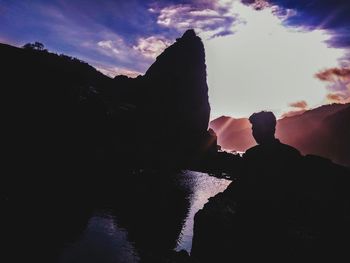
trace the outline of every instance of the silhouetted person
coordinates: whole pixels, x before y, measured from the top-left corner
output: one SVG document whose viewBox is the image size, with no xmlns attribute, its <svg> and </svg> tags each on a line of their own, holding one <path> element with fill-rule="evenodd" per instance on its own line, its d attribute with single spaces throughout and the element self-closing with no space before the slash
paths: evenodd
<svg viewBox="0 0 350 263">
<path fill-rule="evenodd" d="M 271 112 L 262 111 L 262 112 L 252 114 L 249 118 L 252 125 L 252 133 L 258 145 L 248 149 L 243 156 L 243 160 L 245 172 L 241 180 L 248 199 L 257 200 L 269 200 L 269 203 L 277 201 L 284 198 L 285 194 L 290 190 L 295 181 L 295 177 L 299 169 L 302 156 L 298 150 L 288 145 L 282 143 L 275 137 L 276 119 L 275 115 Z"/>
<path fill-rule="evenodd" d="M 254 146 L 247 150 L 243 156 L 243 166 L 244 172 L 241 177 L 241 181 L 245 199 L 278 201 L 287 191 L 291 189 L 295 180 L 295 174 L 299 173 L 302 156 L 298 150 L 288 145 L 282 143 L 275 137 L 276 123 L 276 117 L 272 112 L 263 111 L 253 114 L 248 118 L 252 125 L 252 134 L 258 145 Z"/>
<path fill-rule="evenodd" d="M 259 112 L 250 116 L 253 136 L 258 144 L 248 150 L 239 161 L 231 158 L 232 165 L 240 167 L 234 171 L 239 174 L 224 192 L 211 199 L 195 217 L 194 238 L 191 254 L 202 262 L 224 262 L 301 262 L 307 261 L 314 262 L 324 260 L 335 262 L 344 257 L 349 258 L 348 248 L 350 243 L 349 210 L 350 197 L 348 191 L 350 179 L 346 171 L 328 161 L 316 156 L 302 156 L 297 149 L 282 143 L 275 137 L 276 119 L 272 112 Z"/>
<path fill-rule="evenodd" d="M 300 152 L 296 149 L 288 145 L 282 143 L 275 137 L 276 119 L 275 115 L 271 112 L 262 111 L 262 112 L 252 114 L 249 119 L 252 125 L 252 134 L 258 145 L 248 149 L 243 157 L 249 161 L 262 162 L 272 162 L 276 165 L 280 165 L 282 161 L 283 162 L 290 162 L 296 158 L 300 158 L 301 156 Z"/>
<path fill-rule="evenodd" d="M 298 150 L 288 145 L 282 143 L 275 137 L 276 123 L 276 116 L 271 112 L 263 111 L 261 112 L 252 114 L 249 119 L 252 125 L 252 134 L 258 145 L 254 146 L 247 150 L 243 156 L 240 166 L 242 166 L 242 173 L 240 177 L 243 195 L 250 199 L 275 199 L 274 194 L 277 190 L 285 191 L 279 186 L 294 174 L 300 163 L 302 156 Z M 272 191 L 266 192 L 266 188 L 272 188 Z M 231 188 L 235 188 L 232 184 Z M 279 185 L 278 187 L 274 187 L 275 185 Z"/>
<path fill-rule="evenodd" d="M 261 112 L 252 114 L 249 118 L 252 125 L 252 134 L 258 145 L 247 150 L 243 157 L 243 163 L 244 171 L 241 176 L 239 186 L 240 198 L 239 196 L 241 223 L 243 225 L 240 241 L 241 239 L 243 246 L 242 250 L 251 249 L 257 253 L 251 257 L 270 258 L 272 262 L 278 262 L 286 252 L 286 227 L 287 210 L 294 194 L 297 175 L 300 169 L 300 165 L 302 157 L 299 151 L 292 147 L 282 143 L 275 137 L 276 121 L 275 115 L 271 112 Z"/>
</svg>

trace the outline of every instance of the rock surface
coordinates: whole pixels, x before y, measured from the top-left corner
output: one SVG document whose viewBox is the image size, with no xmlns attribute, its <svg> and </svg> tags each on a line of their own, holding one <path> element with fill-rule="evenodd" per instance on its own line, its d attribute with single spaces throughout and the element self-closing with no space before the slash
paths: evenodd
<svg viewBox="0 0 350 263">
<path fill-rule="evenodd" d="M 208 203 L 195 216 L 193 243 L 191 256 L 200 262 L 266 262 L 299 262 L 325 260 L 340 261 L 344 262 L 349 260 L 348 248 L 350 244 L 350 196 L 348 190 L 350 186 L 350 172 L 347 168 L 336 165 L 323 158 L 315 156 L 305 156 L 296 168 L 276 174 L 271 166 L 270 173 L 261 167 L 241 171 L 240 178 L 232 183 L 225 191 L 210 199 Z"/>
</svg>

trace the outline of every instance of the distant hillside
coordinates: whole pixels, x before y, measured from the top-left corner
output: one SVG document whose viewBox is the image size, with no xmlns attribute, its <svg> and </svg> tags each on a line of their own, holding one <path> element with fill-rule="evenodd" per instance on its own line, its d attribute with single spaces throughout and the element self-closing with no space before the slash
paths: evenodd
<svg viewBox="0 0 350 263">
<path fill-rule="evenodd" d="M 223 148 L 229 150 L 244 151 L 254 145 L 256 144 L 251 134 L 251 124 L 247 118 L 241 118 L 237 119 L 225 116 L 222 116 L 210 122 L 210 127 L 214 130 L 217 135 L 218 139 L 218 144 Z"/>
<path fill-rule="evenodd" d="M 300 115 L 296 116 L 288 117 L 278 120 L 276 131 L 276 136 L 283 142 L 293 146 L 300 150 L 303 154 L 316 154 L 330 159 L 337 163 L 344 164 L 350 167 L 350 104 L 333 104 L 326 105 L 307 111 Z M 251 132 L 251 126 L 248 119 L 244 118 L 240 119 L 236 119 L 228 117 L 221 117 L 210 122 L 210 126 L 217 133 L 218 139 L 218 144 L 227 150 L 231 150 L 244 151 L 256 144 Z"/>
<path fill-rule="evenodd" d="M 106 130 L 108 117 L 106 104 L 101 98 L 99 91 L 113 85 L 113 80 L 99 72 L 91 66 L 80 60 L 63 55 L 59 55 L 43 51 L 18 48 L 0 43 L 0 53 L 1 91 L 5 109 L 2 125 L 5 138 L 3 147 L 6 157 L 5 163 L 9 164 L 15 176 L 9 176 L 11 180 L 19 176 L 23 179 L 27 173 L 33 174 L 31 181 L 40 174 L 47 176 L 56 173 L 63 177 L 73 173 L 73 166 L 80 171 L 85 166 L 89 170 L 87 163 L 95 159 L 97 148 L 106 144 L 105 138 L 109 136 Z M 72 170 L 67 168 L 72 166 Z"/>
<path fill-rule="evenodd" d="M 52 53 L 45 51 L 26 49 L 14 47 L 9 45 L 0 43 L 0 53 L 2 58 L 1 65 L 1 69 L 11 76 L 15 77 L 16 82 L 24 81 L 24 78 L 18 79 L 18 74 L 22 75 L 31 79 L 36 79 L 36 81 L 54 80 L 61 82 L 68 80 L 73 81 L 82 85 L 84 84 L 95 85 L 101 85 L 101 81 L 105 81 L 110 79 L 85 62 L 76 58 L 70 57 L 66 55 Z M 53 80 L 48 78 L 54 76 Z M 44 74 L 49 74 L 48 76 Z"/>
</svg>

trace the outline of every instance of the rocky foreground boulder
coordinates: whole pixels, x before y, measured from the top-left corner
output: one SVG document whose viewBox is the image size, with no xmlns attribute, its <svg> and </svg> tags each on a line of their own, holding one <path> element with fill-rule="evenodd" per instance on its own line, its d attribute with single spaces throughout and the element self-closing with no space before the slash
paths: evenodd
<svg viewBox="0 0 350 263">
<path fill-rule="evenodd" d="M 199 262 L 307 262 L 314 262 L 327 259 L 333 262 L 349 262 L 350 257 L 348 250 L 350 243 L 350 197 L 349 193 L 350 181 L 350 172 L 347 168 L 336 165 L 325 159 L 315 156 L 306 156 L 292 172 L 280 172 L 278 180 L 275 174 L 269 178 L 270 174 L 257 172 L 262 168 L 248 168 L 240 173 L 240 178 L 235 181 L 223 192 L 210 199 L 208 203 L 195 216 L 194 233 L 191 257 Z M 257 176 L 261 178 L 247 184 L 246 177 L 257 178 Z"/>
</svg>

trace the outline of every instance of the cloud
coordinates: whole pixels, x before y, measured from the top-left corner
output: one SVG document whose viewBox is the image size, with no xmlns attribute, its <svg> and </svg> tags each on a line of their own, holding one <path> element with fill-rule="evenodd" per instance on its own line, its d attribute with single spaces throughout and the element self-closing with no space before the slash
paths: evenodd
<svg viewBox="0 0 350 263">
<path fill-rule="evenodd" d="M 323 81 L 334 82 L 340 81 L 341 82 L 349 82 L 350 80 L 350 68 L 331 68 L 329 69 L 323 70 L 316 74 L 316 77 Z"/>
<path fill-rule="evenodd" d="M 111 32 L 106 32 L 100 35 L 105 40 L 101 40 L 96 43 L 88 42 L 85 45 L 105 56 L 112 58 L 108 63 L 92 62 L 91 64 L 95 66 L 103 73 L 109 76 L 126 75 L 130 77 L 135 77 L 142 74 L 153 63 L 157 56 L 163 52 L 171 43 L 170 40 L 162 36 L 157 36 L 141 37 L 136 40 L 134 44 L 125 42 L 125 39 L 118 35 Z M 110 66 L 113 64 L 119 66 Z"/>
<path fill-rule="evenodd" d="M 93 66 L 101 72 L 111 77 L 118 75 L 126 75 L 130 77 L 135 77 L 139 75 L 142 75 L 153 61 L 152 58 L 145 57 L 138 51 L 134 49 L 132 44 L 129 44 L 120 36 L 111 32 L 100 32 L 97 37 L 101 38 L 98 40 L 86 40 L 80 44 L 83 53 L 74 56 L 80 58 Z"/>
<path fill-rule="evenodd" d="M 146 38 L 139 38 L 137 43 L 138 44 L 133 46 L 133 49 L 139 52 L 145 57 L 151 58 L 155 59 L 158 55 L 164 51 L 164 49 L 168 47 L 171 43 L 170 41 L 163 37 L 153 36 Z"/>
<path fill-rule="evenodd" d="M 99 71 L 108 76 L 112 78 L 113 78 L 118 75 L 123 75 L 134 78 L 143 74 L 140 72 L 131 70 L 126 68 L 118 67 L 110 65 L 100 64 L 95 64 L 95 68 Z"/>
<path fill-rule="evenodd" d="M 281 118 L 297 116 L 302 114 L 303 113 L 308 110 L 308 103 L 304 100 L 300 100 L 302 101 L 297 101 L 289 104 L 289 107 L 295 108 L 294 109 L 284 113 L 281 116 Z"/>
<path fill-rule="evenodd" d="M 126 42 L 125 38 L 113 32 L 107 31 L 102 31 L 95 35 L 96 40 L 88 40 L 83 44 L 84 48 L 89 48 L 93 49 L 101 54 L 111 58 L 120 64 L 127 63 L 131 58 L 135 58 L 139 55 L 132 47 L 132 45 Z"/>
<path fill-rule="evenodd" d="M 324 40 L 330 47 L 346 49 L 350 49 L 350 4 L 348 0 L 325 0 L 303 1 L 277 0 L 242 0 L 243 3 L 259 10 L 259 2 L 262 9 L 269 8 L 278 16 L 283 19 L 284 25 L 299 28 L 305 31 L 313 31 L 322 30 L 330 37 Z M 335 67 L 323 70 L 315 74 L 316 78 L 327 83 L 326 89 L 329 91 L 325 98 L 327 102 L 333 102 L 344 103 L 350 101 L 350 55 L 339 60 L 340 67 Z M 267 4 L 260 4 L 264 2 Z"/>
<path fill-rule="evenodd" d="M 285 21 L 286 25 L 302 27 L 308 30 L 322 29 L 327 30 L 334 36 L 328 41 L 328 44 L 334 47 L 350 47 L 350 5 L 348 0 L 325 0 L 303 1 L 279 0 L 242 0 L 243 3 L 252 6 L 253 8 L 260 7 L 263 9 L 267 7 L 273 7 L 280 11 L 285 10 L 293 10 L 293 14 L 288 17 Z"/>
<path fill-rule="evenodd" d="M 306 109 L 302 109 L 300 110 L 293 110 L 282 114 L 281 117 L 282 118 L 297 116 L 302 114 L 307 111 Z"/>
<path fill-rule="evenodd" d="M 292 103 L 289 104 L 290 107 L 304 109 L 308 108 L 308 105 L 306 101 L 302 100 L 303 101 L 299 101 Z"/>
<path fill-rule="evenodd" d="M 207 1 L 202 1 L 196 4 L 198 5 L 190 4 L 179 4 L 167 6 L 161 8 L 157 7 L 148 9 L 151 12 L 157 14 L 157 24 L 163 27 L 172 28 L 180 32 L 182 32 L 193 27 L 197 33 L 206 33 L 210 36 L 221 36 L 234 33 L 231 29 L 234 23 L 237 19 L 238 15 L 230 13 L 232 1 L 214 1 L 211 3 Z"/>
<path fill-rule="evenodd" d="M 271 6 L 268 1 L 262 0 L 242 0 L 241 2 L 244 4 L 249 5 L 255 9 L 256 10 L 261 10 Z"/>
<path fill-rule="evenodd" d="M 339 68 L 330 68 L 319 72 L 314 76 L 322 81 L 328 82 L 327 88 L 330 92 L 326 97 L 329 102 L 333 102 L 344 103 L 350 102 L 350 68 L 346 67 Z"/>
<path fill-rule="evenodd" d="M 116 48 L 115 48 L 112 40 L 108 40 L 104 41 L 100 41 L 96 44 L 100 47 L 104 49 L 110 50 L 115 54 L 120 54 L 120 51 Z"/>
<path fill-rule="evenodd" d="M 28 42 L 40 41 L 52 52 L 62 53 L 79 58 L 96 67 L 103 64 L 110 69 L 112 64 L 117 68 L 127 69 L 132 72 L 145 72 L 154 60 L 154 53 L 161 52 L 160 42 L 152 41 L 158 48 L 153 50 L 145 44 L 143 49 L 141 43 L 148 43 L 156 38 L 152 36 L 166 35 L 165 39 L 171 38 L 171 34 L 164 31 L 160 32 L 159 27 L 156 22 L 156 17 L 148 11 L 149 4 L 154 1 L 131 0 L 127 1 L 111 1 L 103 0 L 99 1 L 79 0 L 74 1 L 62 0 L 53 0 L 49 2 L 42 0 L 29 1 L 31 2 L 11 1 L 0 7 L 5 12 L 0 17 L 0 38 L 1 42 L 16 44 L 20 46 Z M 134 46 L 141 49 L 134 49 Z"/>
<path fill-rule="evenodd" d="M 329 34 L 332 36 L 327 42 L 330 46 L 337 47 L 343 47 L 350 48 L 350 23 L 346 26 L 337 28 L 336 30 L 330 30 Z"/>
<path fill-rule="evenodd" d="M 134 44 L 128 44 L 122 37 L 115 34 L 100 35 L 106 39 L 101 40 L 96 43 L 89 42 L 85 43 L 86 47 L 90 47 L 90 49 L 112 59 L 108 61 L 108 65 L 112 63 L 119 66 L 113 66 L 104 67 L 98 66 L 102 72 L 107 72 L 107 75 L 114 76 L 117 74 L 122 74 L 134 77 L 141 74 L 140 72 L 145 72 L 159 54 L 163 52 L 165 48 L 171 44 L 171 41 L 161 36 L 156 36 L 142 37 L 138 38 Z M 124 69 L 121 73 L 120 68 Z"/>
<path fill-rule="evenodd" d="M 324 30 L 307 31 L 296 28 L 286 27 L 280 17 L 275 14 L 271 8 L 267 8 L 258 11 L 237 1 L 234 6 L 234 10 L 240 15 L 239 19 L 246 22 L 234 27 L 236 34 L 203 41 L 206 49 L 207 78 L 209 89 L 209 97 L 214 116 L 229 114 L 239 117 L 249 116 L 253 111 L 270 110 L 278 116 L 287 111 L 298 109 L 287 106 L 292 102 L 303 100 L 308 103 L 308 108 L 320 106 L 329 91 L 325 90 L 326 84 L 313 77 L 320 69 L 337 66 L 340 58 L 345 54 L 343 49 L 329 48 L 324 41 L 329 37 Z"/>
<path fill-rule="evenodd" d="M 339 93 L 329 93 L 327 96 L 327 100 L 332 103 L 350 103 L 350 96 L 346 96 L 345 94 Z"/>
</svg>

